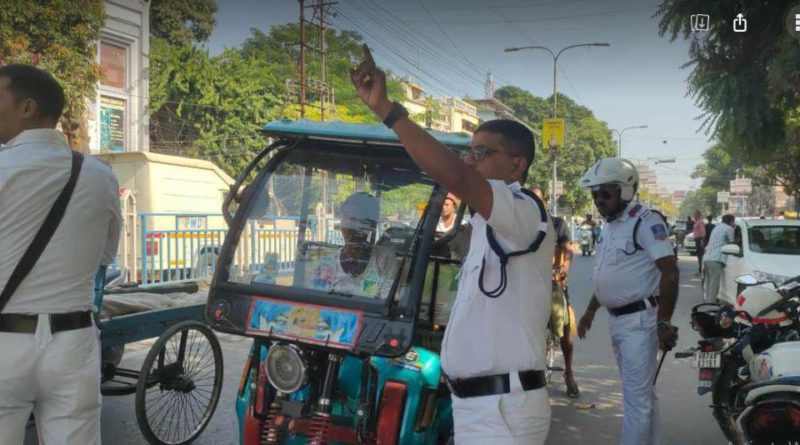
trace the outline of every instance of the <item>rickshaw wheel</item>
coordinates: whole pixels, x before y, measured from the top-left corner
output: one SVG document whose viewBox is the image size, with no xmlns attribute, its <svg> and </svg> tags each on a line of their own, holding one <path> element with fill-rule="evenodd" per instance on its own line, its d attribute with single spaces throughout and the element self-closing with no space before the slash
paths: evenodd
<svg viewBox="0 0 800 445">
<path fill-rule="evenodd" d="M 219 342 L 213 331 L 205 325 L 195 321 L 186 321 L 173 326 L 163 333 L 150 350 L 143 364 L 136 388 L 135 411 L 139 428 L 146 440 L 152 445 L 170 445 L 189 444 L 201 434 L 211 419 L 218 402 L 223 380 L 223 358 Z"/>
</svg>

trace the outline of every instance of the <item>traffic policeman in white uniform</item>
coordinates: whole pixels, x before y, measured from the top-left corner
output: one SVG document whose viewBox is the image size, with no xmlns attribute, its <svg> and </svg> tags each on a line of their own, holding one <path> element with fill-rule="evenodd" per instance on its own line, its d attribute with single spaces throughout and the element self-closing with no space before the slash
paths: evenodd
<svg viewBox="0 0 800 445">
<path fill-rule="evenodd" d="M 623 385 L 624 414 L 621 439 L 623 445 L 653 445 L 659 443 L 659 418 L 654 382 L 657 369 L 657 354 L 659 349 L 666 352 L 672 348 L 677 340 L 677 331 L 670 323 L 678 294 L 678 270 L 666 226 L 660 215 L 649 210 L 635 199 L 638 186 L 638 173 L 630 161 L 619 158 L 606 158 L 593 165 L 581 179 L 581 185 L 590 188 L 593 200 L 599 212 L 607 220 L 603 231 L 597 242 L 597 255 L 593 277 L 594 296 L 579 323 L 579 336 L 584 339 L 591 326 L 596 312 L 601 305 L 609 311 L 610 334 Z"/>
<path fill-rule="evenodd" d="M 406 111 L 397 103 L 390 102 L 386 95 L 385 74 L 376 67 L 365 45 L 365 61 L 350 75 L 363 101 L 399 136 L 408 153 L 418 166 L 446 189 L 467 203 L 474 210 L 470 250 L 462 266 L 458 292 L 442 345 L 442 367 L 448 378 L 452 392 L 456 443 L 460 445 L 480 444 L 507 445 L 543 444 L 549 431 L 550 407 L 544 379 L 546 326 L 550 315 L 551 263 L 555 245 L 552 225 L 540 200 L 521 188 L 534 155 L 533 133 L 516 121 L 500 120 L 485 122 L 474 133 L 470 150 L 463 162 L 424 130 L 409 119 Z"/>
<path fill-rule="evenodd" d="M 100 356 L 99 333 L 92 320 L 94 275 L 100 264 L 109 265 L 116 255 L 120 213 L 117 180 L 110 168 L 96 159 L 84 157 L 71 197 L 52 237 L 33 266 L 7 301 L 0 315 L 0 445 L 23 444 L 26 423 L 32 411 L 35 415 L 40 442 L 49 445 L 94 445 L 100 443 Z M 62 133 L 55 128 L 64 106 L 64 93 L 55 79 L 38 68 L 22 65 L 0 67 L 0 145 L 0 179 L 0 288 L 6 296 L 10 278 L 71 176 L 73 155 Z"/>
</svg>

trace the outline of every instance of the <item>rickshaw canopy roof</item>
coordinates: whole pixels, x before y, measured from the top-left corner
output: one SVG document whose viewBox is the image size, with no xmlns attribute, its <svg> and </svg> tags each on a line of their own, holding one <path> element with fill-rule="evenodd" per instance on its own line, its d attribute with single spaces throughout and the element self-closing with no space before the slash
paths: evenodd
<svg viewBox="0 0 800 445">
<path fill-rule="evenodd" d="M 401 145 L 398 137 L 392 130 L 381 124 L 363 124 L 336 122 L 322 122 L 306 120 L 282 120 L 270 122 L 261 130 L 269 136 L 286 137 L 306 136 L 315 138 L 342 141 L 349 141 L 374 142 L 393 145 Z M 428 129 L 428 133 L 446 146 L 467 148 L 472 136 L 465 133 L 450 133 L 437 131 Z"/>
</svg>

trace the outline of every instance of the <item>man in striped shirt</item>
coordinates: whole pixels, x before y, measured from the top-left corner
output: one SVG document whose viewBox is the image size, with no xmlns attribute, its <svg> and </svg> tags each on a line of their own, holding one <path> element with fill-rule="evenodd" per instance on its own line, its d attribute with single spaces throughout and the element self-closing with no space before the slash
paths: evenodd
<svg viewBox="0 0 800 445">
<path fill-rule="evenodd" d="M 733 215 L 723 215 L 722 220 L 723 224 L 715 226 L 711 232 L 710 238 L 704 256 L 704 266 L 706 273 L 706 287 L 705 301 L 713 303 L 717 301 L 717 296 L 720 286 L 720 281 L 725 263 L 725 259 L 722 252 L 723 246 L 734 243 L 734 235 L 735 219 Z"/>
</svg>

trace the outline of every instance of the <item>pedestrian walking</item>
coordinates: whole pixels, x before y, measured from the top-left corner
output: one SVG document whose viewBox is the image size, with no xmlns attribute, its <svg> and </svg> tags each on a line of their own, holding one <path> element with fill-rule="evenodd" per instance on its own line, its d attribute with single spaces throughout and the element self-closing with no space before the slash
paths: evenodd
<svg viewBox="0 0 800 445">
<path fill-rule="evenodd" d="M 694 219 L 694 222 L 692 230 L 694 236 L 696 247 L 696 255 L 698 259 L 698 268 L 696 276 L 700 276 L 702 272 L 703 260 L 705 249 L 706 226 L 700 211 L 696 210 L 693 215 Z"/>
</svg>

